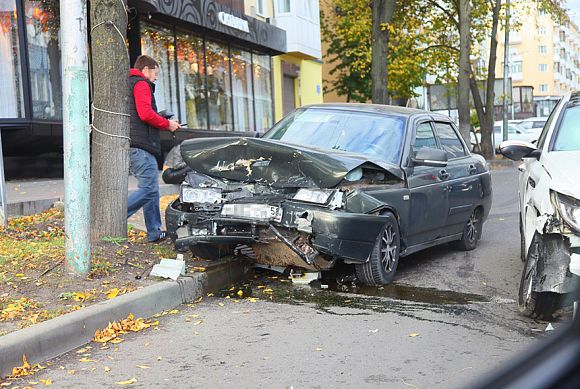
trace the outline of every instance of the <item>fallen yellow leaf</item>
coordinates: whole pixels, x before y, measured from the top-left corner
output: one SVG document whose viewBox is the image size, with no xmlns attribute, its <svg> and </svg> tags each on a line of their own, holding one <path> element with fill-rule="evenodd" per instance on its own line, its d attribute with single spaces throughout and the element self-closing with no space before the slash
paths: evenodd
<svg viewBox="0 0 580 389">
<path fill-rule="evenodd" d="M 169 310 L 169 314 L 175 314 L 179 313 L 179 310 L 175 309 L 174 309 L 170 311 Z"/>
<path fill-rule="evenodd" d="M 413 333 L 409 334 L 409 337 L 415 337 L 419 336 L 419 333 Z"/>
<path fill-rule="evenodd" d="M 237 295 L 241 298 L 242 298 L 244 293 L 242 292 L 244 291 L 240 290 L 237 292 Z"/>
<path fill-rule="evenodd" d="M 104 369 L 105 372 L 110 372 L 111 369 L 109 367 L 105 366 Z"/>
<path fill-rule="evenodd" d="M 119 381 L 115 383 L 118 385 L 129 385 L 133 384 L 137 382 L 137 379 L 133 377 L 133 378 L 130 379 L 125 381 Z"/>
<path fill-rule="evenodd" d="M 225 304 L 220 302 L 220 303 L 217 304 L 221 307 L 224 307 Z"/>
<path fill-rule="evenodd" d="M 141 369 L 150 369 L 150 366 L 144 365 L 137 365 L 135 366 Z"/>
<path fill-rule="evenodd" d="M 52 380 L 50 379 L 41 379 L 38 381 L 42 382 L 45 386 L 49 386 L 52 385 Z"/>
<path fill-rule="evenodd" d="M 90 359 L 86 358 L 82 358 L 78 360 L 81 362 L 95 362 L 97 361 Z"/>
<path fill-rule="evenodd" d="M 199 320 L 195 322 L 194 325 L 195 326 L 199 325 L 203 323 L 203 320 Z"/>
<path fill-rule="evenodd" d="M 120 292 L 118 288 L 113 288 L 107 292 L 107 299 L 112 299 L 118 296 L 119 292 Z"/>
</svg>

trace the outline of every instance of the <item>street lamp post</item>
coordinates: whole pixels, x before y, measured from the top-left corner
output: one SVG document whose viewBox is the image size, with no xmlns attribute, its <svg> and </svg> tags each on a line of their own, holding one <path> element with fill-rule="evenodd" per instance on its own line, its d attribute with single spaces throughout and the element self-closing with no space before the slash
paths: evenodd
<svg viewBox="0 0 580 389">
<path fill-rule="evenodd" d="M 510 8 L 510 0 L 507 0 L 506 5 L 506 12 L 504 49 L 504 57 L 503 92 L 503 129 L 502 133 L 503 137 L 503 141 L 508 141 L 508 90 L 509 68 L 509 30 Z"/>
<path fill-rule="evenodd" d="M 64 174 L 65 194 L 65 251 L 67 270 L 71 273 L 81 276 L 87 275 L 90 269 L 90 167 L 89 144 L 89 92 L 88 69 L 87 28 L 87 0 L 62 0 L 60 4 L 62 68 Z"/>
</svg>

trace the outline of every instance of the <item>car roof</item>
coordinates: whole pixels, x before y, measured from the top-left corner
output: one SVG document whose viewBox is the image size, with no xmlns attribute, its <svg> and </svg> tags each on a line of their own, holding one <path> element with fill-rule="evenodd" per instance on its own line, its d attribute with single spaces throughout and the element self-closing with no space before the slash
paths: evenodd
<svg viewBox="0 0 580 389">
<path fill-rule="evenodd" d="M 419 109 L 388 105 L 362 103 L 325 103 L 321 104 L 314 104 L 301 107 L 301 109 L 314 108 L 319 108 L 330 109 L 360 111 L 364 112 L 385 114 L 408 117 L 423 114 L 439 118 L 444 118 L 450 121 L 450 118 L 444 115 Z"/>
</svg>

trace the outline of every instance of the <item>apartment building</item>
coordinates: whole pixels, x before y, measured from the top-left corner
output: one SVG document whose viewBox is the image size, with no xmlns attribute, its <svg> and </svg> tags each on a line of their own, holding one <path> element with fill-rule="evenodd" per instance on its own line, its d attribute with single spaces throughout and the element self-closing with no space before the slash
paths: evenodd
<svg viewBox="0 0 580 389">
<path fill-rule="evenodd" d="M 512 11 L 514 19 L 522 26 L 509 32 L 509 48 L 508 52 L 510 75 L 514 87 L 527 86 L 532 86 L 535 116 L 547 116 L 560 97 L 568 91 L 580 89 L 580 31 L 577 25 L 571 21 L 567 21 L 562 24 L 555 22 L 551 16 L 534 8 L 531 2 L 520 1 L 514 3 Z M 499 35 L 498 57 L 496 73 L 499 78 L 503 77 L 503 57 L 504 49 L 503 30 Z"/>
</svg>

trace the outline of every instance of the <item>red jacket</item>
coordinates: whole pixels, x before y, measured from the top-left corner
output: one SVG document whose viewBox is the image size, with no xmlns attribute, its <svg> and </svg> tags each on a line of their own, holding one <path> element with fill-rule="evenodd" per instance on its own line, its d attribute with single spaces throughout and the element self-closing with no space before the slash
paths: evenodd
<svg viewBox="0 0 580 389">
<path fill-rule="evenodd" d="M 169 120 L 159 115 L 153 110 L 151 104 L 152 98 L 150 86 L 143 82 L 138 82 L 135 86 L 133 91 L 137 112 L 140 119 L 144 122 L 152 126 L 161 130 L 169 130 Z M 130 75 L 140 76 L 141 77 L 146 78 L 140 70 L 131 67 L 130 71 Z"/>
</svg>

